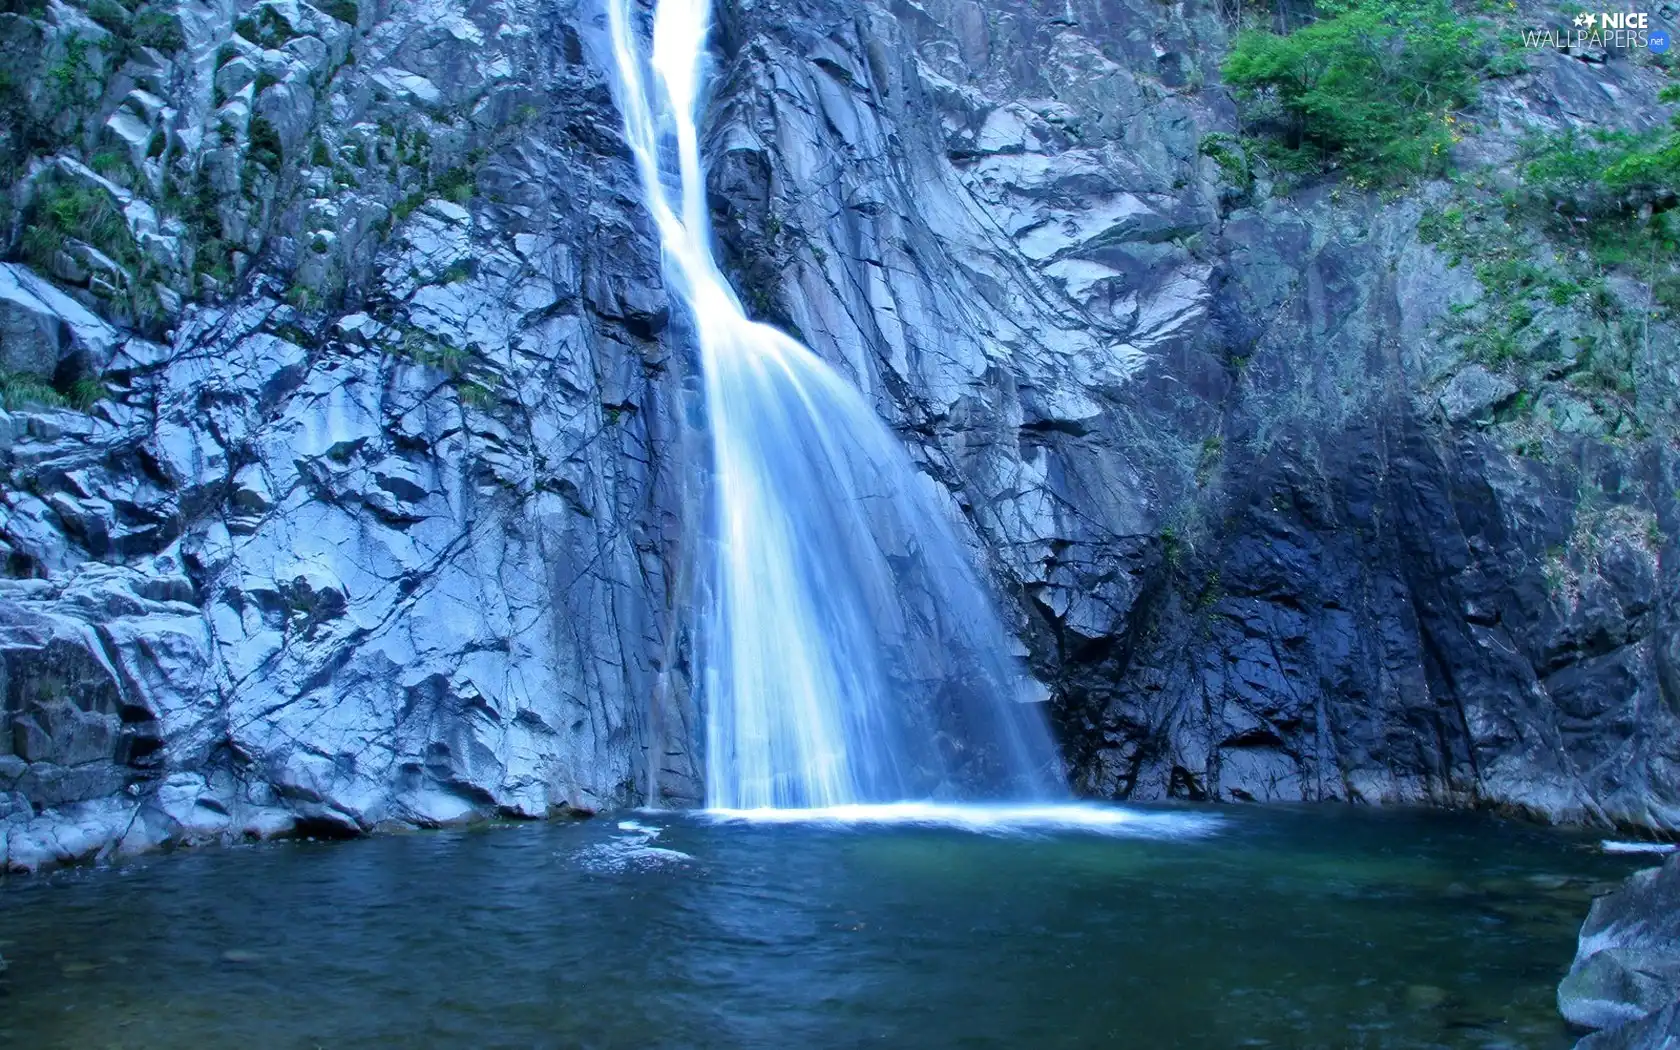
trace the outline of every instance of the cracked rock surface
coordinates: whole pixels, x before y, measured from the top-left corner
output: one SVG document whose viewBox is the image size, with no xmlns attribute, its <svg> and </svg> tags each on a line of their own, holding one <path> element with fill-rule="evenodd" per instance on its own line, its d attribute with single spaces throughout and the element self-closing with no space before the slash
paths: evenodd
<svg viewBox="0 0 1680 1050">
<path fill-rule="evenodd" d="M 32 90 L 7 98 L 8 255 L 0 270 L 0 368 L 69 390 L 99 385 L 86 410 L 18 402 L 0 416 L 0 855 L 15 869 L 189 841 L 698 801 L 703 766 L 687 613 L 705 480 L 704 423 L 685 318 L 666 293 L 609 89 L 599 5 L 502 0 L 160 2 L 179 36 L 113 36 L 77 5 L 0 12 L 0 55 Z M 1675 328 L 1663 318 L 1647 325 L 1638 396 L 1613 402 L 1550 380 L 1534 397 L 1465 351 L 1450 324 L 1482 299 L 1476 276 L 1418 233 L 1454 189 L 1432 183 L 1387 200 L 1324 181 L 1282 192 L 1259 166 L 1237 178 L 1206 147 L 1237 122 L 1216 70 L 1229 33 L 1211 4 L 733 0 L 720 6 L 705 140 L 720 251 L 751 311 L 794 332 L 856 382 L 943 488 L 1041 683 L 1077 790 L 1096 797 L 1397 802 L 1496 807 L 1548 819 L 1680 831 L 1680 581 Z M 1486 94 L 1465 162 L 1497 161 L 1526 128 L 1603 120 L 1603 94 L 1632 99 L 1619 119 L 1663 120 L 1656 71 L 1620 58 L 1590 65 L 1549 51 Z M 91 219 L 47 247 L 20 236 L 24 219 L 72 197 Z M 1599 321 L 1559 307 L 1549 330 L 1582 333 Z"/>
</svg>

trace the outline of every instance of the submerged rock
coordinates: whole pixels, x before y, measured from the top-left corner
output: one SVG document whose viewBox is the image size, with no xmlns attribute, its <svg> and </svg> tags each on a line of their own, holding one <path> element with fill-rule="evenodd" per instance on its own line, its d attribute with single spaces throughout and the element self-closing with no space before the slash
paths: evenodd
<svg viewBox="0 0 1680 1050">
<path fill-rule="evenodd" d="M 1661 1033 L 1674 1033 L 1676 1004 L 1680 1004 L 1680 855 L 1674 855 L 1661 867 L 1636 873 L 1621 888 L 1594 901 L 1580 933 L 1576 959 L 1558 989 L 1559 1008 L 1566 1019 L 1580 1027 L 1607 1030 L 1579 1045 L 1594 1049 L 1661 1046 Z"/>
</svg>

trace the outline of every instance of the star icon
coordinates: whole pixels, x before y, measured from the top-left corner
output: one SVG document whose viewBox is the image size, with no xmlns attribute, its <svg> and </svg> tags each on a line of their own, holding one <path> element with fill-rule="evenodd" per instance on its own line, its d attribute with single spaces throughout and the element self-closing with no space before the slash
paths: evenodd
<svg viewBox="0 0 1680 1050">
<path fill-rule="evenodd" d="M 1593 29 L 1598 19 L 1596 14 L 1587 13 L 1577 16 L 1577 24 L 1582 25 L 1589 30 Z"/>
</svg>

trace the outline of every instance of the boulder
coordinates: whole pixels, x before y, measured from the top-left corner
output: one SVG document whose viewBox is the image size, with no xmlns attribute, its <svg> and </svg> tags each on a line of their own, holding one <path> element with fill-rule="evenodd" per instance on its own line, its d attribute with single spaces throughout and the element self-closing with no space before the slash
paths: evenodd
<svg viewBox="0 0 1680 1050">
<path fill-rule="evenodd" d="M 1680 1000 L 1640 1020 L 1595 1033 L 1579 1041 L 1574 1050 L 1680 1050 Z"/>
<path fill-rule="evenodd" d="M 78 373 L 97 373 L 109 361 L 119 341 L 116 331 L 97 316 L 24 266 L 13 263 L 0 263 L 0 371 L 33 375 L 50 381 L 65 360 L 80 358 Z"/>
<path fill-rule="evenodd" d="M 1674 855 L 1660 868 L 1638 872 L 1619 889 L 1595 901 L 1581 930 L 1576 959 L 1558 989 L 1559 1011 L 1573 1024 L 1592 1029 L 1618 1029 L 1663 1012 L 1671 1018 L 1651 1023 L 1673 1030 L 1673 1005 L 1680 1000 L 1680 855 Z M 1610 1041 L 1593 1046 L 1656 1046 L 1662 1043 Z"/>
<path fill-rule="evenodd" d="M 1439 396 L 1439 401 L 1449 420 L 1455 423 L 1471 423 L 1484 425 L 1492 422 L 1494 413 L 1518 394 L 1518 388 L 1509 379 L 1491 372 L 1481 365 L 1473 365 L 1454 376 Z"/>
</svg>

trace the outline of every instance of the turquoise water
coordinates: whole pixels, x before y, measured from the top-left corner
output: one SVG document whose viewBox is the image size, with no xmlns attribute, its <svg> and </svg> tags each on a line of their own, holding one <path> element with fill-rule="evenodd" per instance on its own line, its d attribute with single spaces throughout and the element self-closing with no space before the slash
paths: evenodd
<svg viewBox="0 0 1680 1050">
<path fill-rule="evenodd" d="M 1479 817 L 1341 808 L 1140 809 L 1158 820 L 1121 837 L 1081 831 L 1002 835 L 917 826 L 745 825 L 671 813 L 388 836 L 342 843 L 286 842 L 155 855 L 117 868 L 76 870 L 0 882 L 0 1045 L 46 1048 L 591 1047 L 1567 1047 L 1572 1042 L 1552 1003 L 1590 897 L 1648 861 L 1594 854 L 1582 837 Z M 1182 819 L 1214 817 L 1212 829 Z"/>
</svg>

